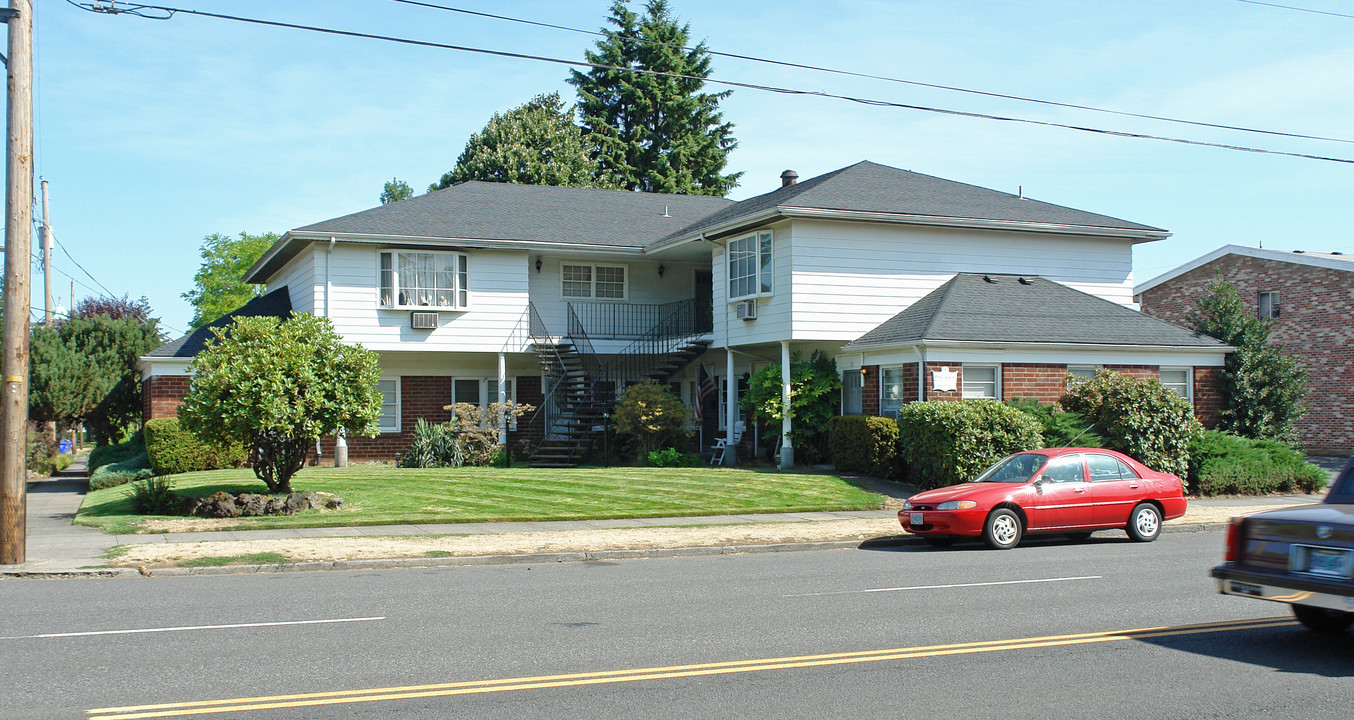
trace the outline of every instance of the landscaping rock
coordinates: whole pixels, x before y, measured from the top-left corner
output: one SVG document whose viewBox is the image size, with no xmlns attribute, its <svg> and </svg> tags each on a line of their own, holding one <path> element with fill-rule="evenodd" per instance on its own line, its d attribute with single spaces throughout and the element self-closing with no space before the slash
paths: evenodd
<svg viewBox="0 0 1354 720">
<path fill-rule="evenodd" d="M 185 498 L 179 505 L 182 514 L 213 518 L 256 517 L 275 515 L 289 515 L 312 509 L 342 509 L 346 504 L 341 497 L 329 493 L 313 492 L 297 492 L 284 496 L 253 493 L 242 493 L 237 496 L 222 491 L 203 498 Z"/>
<path fill-rule="evenodd" d="M 215 518 L 233 518 L 239 516 L 239 510 L 234 496 L 223 491 L 219 491 L 202 499 L 201 503 L 195 508 L 194 512 L 198 517 Z"/>
</svg>

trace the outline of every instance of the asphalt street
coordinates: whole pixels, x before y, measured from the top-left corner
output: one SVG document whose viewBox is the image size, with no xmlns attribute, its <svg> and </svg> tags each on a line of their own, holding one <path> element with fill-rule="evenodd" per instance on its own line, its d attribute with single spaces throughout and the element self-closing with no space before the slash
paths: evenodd
<svg viewBox="0 0 1354 720">
<path fill-rule="evenodd" d="M 1090 541 L 1033 540 L 1014 550 L 898 548 L 551 564 L 258 575 L 12 582 L 1 585 L 0 660 L 6 668 L 0 715 L 6 718 L 248 717 L 253 718 L 521 718 L 960 717 L 1347 718 L 1354 689 L 1354 636 L 1320 638 L 1291 623 L 1286 606 L 1217 595 L 1205 572 L 1221 558 L 1221 532 L 1167 534 L 1151 545 L 1098 537 Z"/>
</svg>

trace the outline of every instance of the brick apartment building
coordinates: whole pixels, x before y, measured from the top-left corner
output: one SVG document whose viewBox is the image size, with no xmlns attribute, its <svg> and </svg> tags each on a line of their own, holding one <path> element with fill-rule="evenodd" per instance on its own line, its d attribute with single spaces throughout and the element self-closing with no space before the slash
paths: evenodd
<svg viewBox="0 0 1354 720">
<path fill-rule="evenodd" d="M 1229 244 L 1135 287 L 1135 298 L 1145 313 L 1182 326 L 1209 284 L 1220 275 L 1236 287 L 1243 301 L 1260 317 L 1272 322 L 1271 341 L 1282 345 L 1285 353 L 1296 357 L 1309 374 L 1308 414 L 1297 422 L 1301 442 L 1309 452 L 1342 455 L 1354 453 L 1354 333 L 1350 320 L 1354 310 L 1354 256 L 1331 253 L 1269 250 Z"/>
</svg>

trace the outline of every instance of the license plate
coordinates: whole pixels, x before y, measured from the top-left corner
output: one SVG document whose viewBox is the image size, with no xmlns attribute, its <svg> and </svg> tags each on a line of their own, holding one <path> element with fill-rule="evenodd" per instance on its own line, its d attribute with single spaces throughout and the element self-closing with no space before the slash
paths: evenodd
<svg viewBox="0 0 1354 720">
<path fill-rule="evenodd" d="M 1337 549 L 1308 546 L 1295 546 L 1295 551 L 1290 564 L 1293 571 L 1331 577 L 1349 578 L 1351 574 L 1350 551 L 1343 549 Z"/>
<path fill-rule="evenodd" d="M 919 526 L 924 524 L 923 519 L 923 514 L 919 512 L 914 512 L 910 514 L 910 524 L 912 525 Z"/>
</svg>

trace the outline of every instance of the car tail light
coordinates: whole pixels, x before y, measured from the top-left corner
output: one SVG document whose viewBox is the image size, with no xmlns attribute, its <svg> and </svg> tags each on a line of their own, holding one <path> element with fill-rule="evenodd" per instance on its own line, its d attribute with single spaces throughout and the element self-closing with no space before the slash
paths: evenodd
<svg viewBox="0 0 1354 720">
<path fill-rule="evenodd" d="M 1243 539 L 1242 535 L 1243 523 L 1243 518 L 1238 517 L 1232 518 L 1227 529 L 1225 556 L 1224 560 L 1227 562 L 1240 562 L 1242 554 L 1242 547 Z"/>
</svg>

